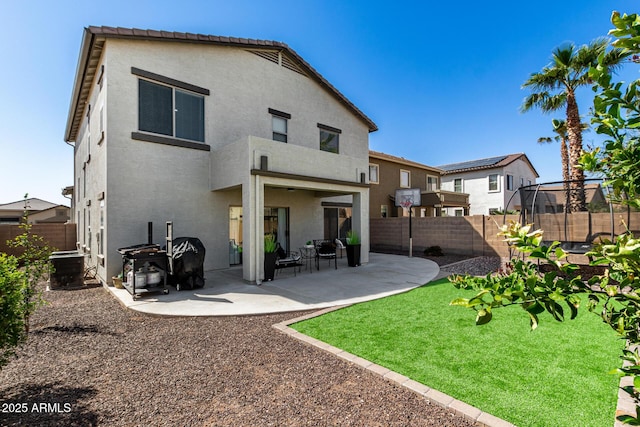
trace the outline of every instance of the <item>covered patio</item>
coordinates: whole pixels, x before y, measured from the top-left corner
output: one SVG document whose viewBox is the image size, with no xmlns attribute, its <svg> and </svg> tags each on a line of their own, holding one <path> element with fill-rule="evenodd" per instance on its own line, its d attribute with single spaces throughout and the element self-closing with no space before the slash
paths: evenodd
<svg viewBox="0 0 640 427">
<path fill-rule="evenodd" d="M 350 304 L 376 299 L 410 290 L 433 280 L 439 273 L 439 266 L 432 261 L 421 258 L 409 258 L 404 256 L 370 253 L 368 264 L 353 268 L 348 267 L 346 257 L 338 259 L 338 269 L 325 262 L 320 265 L 320 270 L 311 272 L 303 270 L 295 275 L 287 268 L 273 280 L 258 286 L 243 280 L 241 266 L 205 272 L 206 283 L 204 288 L 177 292 L 173 287 L 168 295 L 152 295 L 135 301 L 125 289 L 107 288 L 125 306 L 135 311 L 164 316 L 216 316 L 249 315 L 310 310 Z"/>
</svg>

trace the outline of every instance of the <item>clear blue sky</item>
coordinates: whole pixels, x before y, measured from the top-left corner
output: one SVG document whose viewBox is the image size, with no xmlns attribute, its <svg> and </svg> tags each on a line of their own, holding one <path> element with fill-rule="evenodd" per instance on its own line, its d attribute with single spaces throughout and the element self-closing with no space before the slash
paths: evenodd
<svg viewBox="0 0 640 427">
<path fill-rule="evenodd" d="M 580 45 L 608 33 L 612 9 L 634 14 L 635 1 L 572 0 L 539 0 L 535 2 L 495 1 L 332 1 L 162 0 L 112 0 L 101 2 L 59 0 L 0 0 L 0 123 L 0 204 L 19 200 L 25 194 L 58 203 L 69 204 L 60 194 L 63 187 L 73 184 L 72 149 L 63 139 L 83 28 L 92 24 L 197 33 L 285 41 L 376 123 L 380 130 L 370 135 L 370 149 L 408 158 L 431 166 L 517 152 L 526 152 L 541 176 L 540 182 L 561 179 L 558 144 L 538 145 L 539 136 L 551 136 L 551 118 L 536 111 L 521 115 L 518 108 L 527 93 L 520 88 L 529 75 L 548 64 L 552 50 L 568 40 Z M 580 98 L 581 115 L 586 116 L 591 104 L 590 89 L 584 89 Z M 620 78 L 627 81 L 637 77 L 638 69 L 626 68 Z M 585 144 L 599 142 L 594 132 L 585 134 Z"/>
</svg>

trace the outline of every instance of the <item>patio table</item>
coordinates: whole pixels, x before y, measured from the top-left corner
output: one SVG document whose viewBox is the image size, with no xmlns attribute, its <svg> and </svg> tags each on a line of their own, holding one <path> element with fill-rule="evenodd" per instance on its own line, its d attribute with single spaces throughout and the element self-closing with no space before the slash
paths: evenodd
<svg viewBox="0 0 640 427">
<path fill-rule="evenodd" d="M 313 265 L 312 263 L 316 256 L 314 247 L 305 246 L 300 248 L 300 253 L 303 260 L 306 268 L 307 267 L 311 274 L 313 270 Z"/>
</svg>

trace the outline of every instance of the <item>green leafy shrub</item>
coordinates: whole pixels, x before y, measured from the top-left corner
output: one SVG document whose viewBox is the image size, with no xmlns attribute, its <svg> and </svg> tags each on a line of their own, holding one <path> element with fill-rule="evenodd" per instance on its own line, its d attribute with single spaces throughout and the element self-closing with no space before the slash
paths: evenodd
<svg viewBox="0 0 640 427">
<path fill-rule="evenodd" d="M 6 365 L 9 361 L 11 357 L 15 355 L 15 350 L 19 344 L 25 341 L 27 337 L 26 330 L 27 313 L 28 309 L 25 298 L 27 284 L 25 271 L 19 269 L 18 260 L 14 257 L 0 252 L 0 368 Z"/>
<path fill-rule="evenodd" d="M 0 318 L 0 368 L 8 363 L 11 356 L 15 354 L 16 347 L 26 340 L 29 332 L 29 320 L 31 315 L 43 302 L 38 284 L 42 282 L 52 270 L 49 260 L 52 250 L 41 236 L 32 233 L 32 227 L 28 220 L 28 212 L 25 211 L 20 227 L 23 232 L 12 240 L 7 242 L 9 246 L 19 249 L 21 255 L 14 257 L 0 252 Z"/>
<path fill-rule="evenodd" d="M 346 241 L 348 245 L 357 245 L 361 244 L 361 241 L 359 236 L 355 231 L 351 230 L 350 229 L 347 233 Z"/>
<path fill-rule="evenodd" d="M 276 251 L 277 244 L 275 240 L 275 236 L 272 234 L 266 234 L 264 238 L 264 252 L 267 253 L 272 253 Z"/>
</svg>

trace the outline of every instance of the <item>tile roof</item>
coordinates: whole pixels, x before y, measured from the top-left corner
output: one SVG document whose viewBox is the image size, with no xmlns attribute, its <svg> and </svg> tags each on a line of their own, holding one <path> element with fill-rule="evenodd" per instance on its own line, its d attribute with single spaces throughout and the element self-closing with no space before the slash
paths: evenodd
<svg viewBox="0 0 640 427">
<path fill-rule="evenodd" d="M 525 153 L 517 153 L 515 154 L 511 154 L 486 158 L 456 163 L 441 165 L 436 167 L 444 170 L 444 174 L 451 174 L 472 171 L 498 168 L 506 166 L 518 159 L 524 160 L 530 167 L 537 177 L 539 176 L 537 172 L 527 157 Z"/>
<path fill-rule="evenodd" d="M 89 94 L 89 89 L 97 71 L 96 69 L 105 40 L 111 38 L 170 41 L 232 46 L 247 48 L 271 49 L 286 52 L 300 68 L 307 72 L 309 76 L 319 84 L 366 124 L 371 132 L 378 130 L 377 125 L 332 85 L 316 70 L 291 48 L 285 43 L 273 41 L 178 32 L 161 31 L 146 29 L 99 26 L 91 26 L 86 28 L 81 49 L 65 134 L 65 141 L 74 141 L 77 135 L 78 129 L 82 119 L 86 100 Z"/>
<path fill-rule="evenodd" d="M 402 157 L 399 157 L 384 153 L 371 150 L 369 152 L 369 157 L 375 159 L 380 159 L 415 167 L 435 172 L 440 174 L 444 172 L 436 167 L 430 166 L 413 161 L 407 159 Z"/>
<path fill-rule="evenodd" d="M 49 209 L 60 205 L 37 198 L 29 198 L 25 200 L 21 200 L 4 204 L 0 204 L 0 211 L 15 210 L 25 210 L 25 201 L 27 207 L 29 211 L 39 211 Z"/>
</svg>

